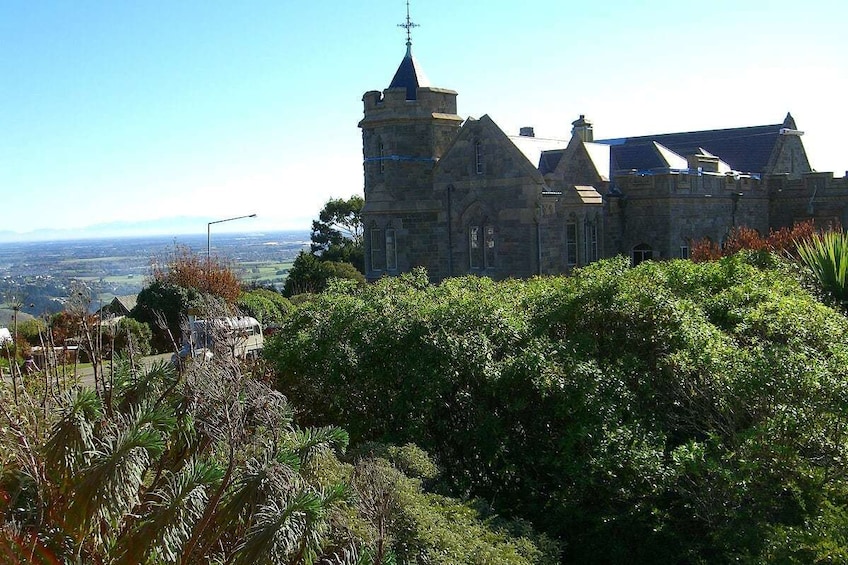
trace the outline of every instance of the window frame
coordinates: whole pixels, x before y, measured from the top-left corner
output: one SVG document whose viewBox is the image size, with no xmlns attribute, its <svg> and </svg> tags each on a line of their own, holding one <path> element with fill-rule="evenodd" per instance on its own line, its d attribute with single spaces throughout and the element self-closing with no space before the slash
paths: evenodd
<svg viewBox="0 0 848 565">
<path fill-rule="evenodd" d="M 482 247 L 482 237 L 483 228 L 478 224 L 476 225 L 470 225 L 468 228 L 468 241 L 469 263 L 469 270 L 478 270 L 483 268 L 484 254 Z"/>
<path fill-rule="evenodd" d="M 578 222 L 574 219 L 568 219 L 565 224 L 565 245 L 564 249 L 565 263 L 567 267 L 572 267 L 578 265 L 579 258 L 578 253 Z"/>
<path fill-rule="evenodd" d="M 382 266 L 384 263 L 383 259 L 385 258 L 383 247 L 382 249 L 384 235 L 382 229 L 378 228 L 371 228 L 370 233 L 370 266 L 372 271 L 381 271 L 385 270 Z M 375 247 L 375 241 L 377 244 Z"/>
<path fill-rule="evenodd" d="M 639 243 L 631 249 L 631 266 L 635 267 L 636 266 L 643 262 L 653 260 L 654 256 L 654 252 L 653 247 L 645 243 Z M 637 262 L 637 253 L 640 257 Z"/>
<path fill-rule="evenodd" d="M 389 227 L 384 230 L 385 234 L 385 244 L 384 248 L 385 252 L 385 263 L 386 271 L 395 272 L 398 270 L 397 261 L 397 229 Z M 391 242 L 391 253 L 390 250 L 390 240 Z"/>
</svg>

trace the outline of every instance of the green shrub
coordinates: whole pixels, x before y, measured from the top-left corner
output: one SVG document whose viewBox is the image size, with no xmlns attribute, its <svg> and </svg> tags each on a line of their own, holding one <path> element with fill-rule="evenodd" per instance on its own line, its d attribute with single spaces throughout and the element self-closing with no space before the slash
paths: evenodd
<svg viewBox="0 0 848 565">
<path fill-rule="evenodd" d="M 443 486 L 455 494 L 489 500 L 500 515 L 523 518 L 567 544 L 566 559 L 577 562 L 723 562 L 742 559 L 762 561 L 777 533 L 818 521 L 829 504 L 838 508 L 848 497 L 848 393 L 848 319 L 814 299 L 776 260 L 739 254 L 714 262 L 647 262 L 631 270 L 623 258 L 598 262 L 570 276 L 499 282 L 473 277 L 453 278 L 433 287 L 422 272 L 386 279 L 365 287 L 335 286 L 296 309 L 265 350 L 275 364 L 281 391 L 306 409 L 299 417 L 305 425 L 337 423 L 348 428 L 354 446 L 364 442 L 415 443 L 432 454 L 442 471 Z M 846 548 L 832 527 L 824 541 Z"/>
</svg>

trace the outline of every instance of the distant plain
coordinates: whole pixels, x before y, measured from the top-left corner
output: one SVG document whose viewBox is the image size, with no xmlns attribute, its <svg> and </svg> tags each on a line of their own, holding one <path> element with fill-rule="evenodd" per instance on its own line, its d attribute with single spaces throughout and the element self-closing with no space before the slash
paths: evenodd
<svg viewBox="0 0 848 565">
<path fill-rule="evenodd" d="M 0 243 L 0 326 L 9 325 L 15 303 L 20 306 L 18 320 L 60 312 L 70 292 L 81 286 L 87 289 L 94 309 L 118 296 L 137 294 L 148 281 L 154 262 L 167 262 L 180 247 L 188 248 L 202 257 L 206 255 L 206 234 L 201 235 L 157 236 L 51 241 Z M 309 232 L 303 231 L 213 234 L 210 244 L 211 255 L 229 265 L 245 284 L 281 288 L 290 267 L 299 251 L 309 246 Z"/>
</svg>

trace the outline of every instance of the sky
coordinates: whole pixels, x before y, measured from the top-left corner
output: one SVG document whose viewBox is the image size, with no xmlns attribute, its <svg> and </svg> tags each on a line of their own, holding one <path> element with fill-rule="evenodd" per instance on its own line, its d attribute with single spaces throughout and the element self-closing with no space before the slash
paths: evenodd
<svg viewBox="0 0 848 565">
<path fill-rule="evenodd" d="M 363 193 L 360 119 L 364 91 L 386 89 L 405 52 L 406 0 L 179 0 L 0 0 L 0 238 L 59 228 L 71 236 L 91 226 L 117 222 L 143 222 L 179 217 L 184 230 L 204 233 L 207 222 L 256 213 L 256 218 L 216 224 L 215 231 L 308 230 L 326 200 Z M 843 0 L 715 0 L 708 3 L 655 0 L 588 2 L 553 0 L 411 0 L 413 53 L 433 86 L 457 90 L 461 117 L 490 115 L 507 134 L 516 134 L 521 126 L 534 126 L 537 137 L 569 138 L 572 121 L 582 114 L 594 122 L 595 139 L 779 123 L 790 111 L 798 124 L 813 168 L 843 176 L 848 166 L 846 93 L 848 89 L 848 3 Z"/>
</svg>

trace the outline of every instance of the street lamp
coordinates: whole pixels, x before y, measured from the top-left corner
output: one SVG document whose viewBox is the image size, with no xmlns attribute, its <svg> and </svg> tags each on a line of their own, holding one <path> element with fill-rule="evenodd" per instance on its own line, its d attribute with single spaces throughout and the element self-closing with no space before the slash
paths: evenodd
<svg viewBox="0 0 848 565">
<path fill-rule="evenodd" d="M 254 214 L 246 215 L 208 222 L 207 227 L 207 268 L 210 263 L 211 257 L 210 251 L 210 247 L 211 225 L 226 222 L 247 218 L 254 218 L 258 215 Z"/>
</svg>

